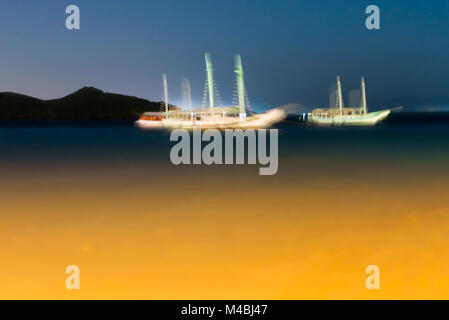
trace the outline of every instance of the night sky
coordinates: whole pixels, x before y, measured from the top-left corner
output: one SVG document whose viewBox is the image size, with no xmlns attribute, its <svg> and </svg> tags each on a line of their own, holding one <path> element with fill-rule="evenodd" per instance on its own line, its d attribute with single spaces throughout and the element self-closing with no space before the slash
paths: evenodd
<svg viewBox="0 0 449 320">
<path fill-rule="evenodd" d="M 194 103 L 200 103 L 204 87 L 204 51 L 211 52 L 216 72 L 216 80 L 225 104 L 231 102 L 234 84 L 233 54 L 241 53 L 249 97 L 255 109 L 280 106 L 289 103 L 301 103 L 309 106 L 328 105 L 328 89 L 338 73 L 342 78 L 345 101 L 347 105 L 349 89 L 358 87 L 361 74 L 366 77 L 368 100 L 368 106 L 375 108 L 396 106 L 449 105 L 449 0 L 433 0 L 311 1 L 225 0 L 191 1 L 113 0 L 2 0 L 0 6 L 0 91 L 14 91 L 42 98 L 58 98 L 85 86 L 94 86 L 106 91 L 133 95 L 158 101 L 162 98 L 161 73 L 167 72 L 170 101 L 177 104 L 181 99 L 180 78 L 190 78 Z M 65 8 L 71 4 L 79 5 L 81 12 L 81 31 L 68 31 L 65 27 Z M 379 5 L 381 15 L 381 30 L 367 30 L 365 26 L 365 8 L 371 4 Z"/>
</svg>

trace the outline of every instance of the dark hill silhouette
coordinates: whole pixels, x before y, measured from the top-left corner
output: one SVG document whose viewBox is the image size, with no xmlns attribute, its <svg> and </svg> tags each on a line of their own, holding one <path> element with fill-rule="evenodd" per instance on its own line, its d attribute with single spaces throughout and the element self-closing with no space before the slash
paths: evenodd
<svg viewBox="0 0 449 320">
<path fill-rule="evenodd" d="M 111 93 L 106 93 L 98 89 L 91 87 L 85 87 L 69 95 L 59 99 L 49 100 L 43 100 L 11 92 L 0 93 L 0 120 L 17 120 L 21 119 L 40 120 L 77 120 L 100 119 L 128 119 L 137 118 L 140 113 L 147 111 L 161 111 L 161 102 L 153 102 L 143 99 L 135 97 Z M 171 110 L 177 107 L 170 106 Z"/>
</svg>

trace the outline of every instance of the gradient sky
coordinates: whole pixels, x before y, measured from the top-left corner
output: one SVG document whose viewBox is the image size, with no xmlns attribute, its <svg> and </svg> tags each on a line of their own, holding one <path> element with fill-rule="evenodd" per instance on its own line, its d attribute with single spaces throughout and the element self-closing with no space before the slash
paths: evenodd
<svg viewBox="0 0 449 320">
<path fill-rule="evenodd" d="M 309 105 L 328 105 L 328 89 L 337 74 L 341 75 L 346 103 L 349 89 L 359 87 L 359 76 L 365 75 L 367 83 L 368 105 L 372 107 L 403 105 L 407 106 L 449 104 L 449 0 L 414 0 L 326 1 L 210 0 L 206 1 L 98 0 L 2 0 L 0 6 L 0 91 L 14 91 L 42 98 L 56 98 L 72 92 L 84 86 L 94 86 L 106 91 L 133 95 L 159 101 L 162 95 L 160 74 L 166 71 L 169 83 L 169 95 L 173 104 L 181 101 L 180 77 L 191 79 L 193 101 L 201 101 L 204 85 L 204 51 L 211 51 L 216 73 L 217 83 L 224 101 L 231 101 L 234 84 L 233 54 L 241 53 L 246 74 L 246 84 L 252 104 L 257 107 L 272 107 L 294 102 Z M 79 5 L 81 12 L 81 31 L 69 31 L 65 29 L 65 7 L 71 4 Z M 365 27 L 365 7 L 370 4 L 379 5 L 381 12 L 381 30 L 368 31 Z"/>
</svg>

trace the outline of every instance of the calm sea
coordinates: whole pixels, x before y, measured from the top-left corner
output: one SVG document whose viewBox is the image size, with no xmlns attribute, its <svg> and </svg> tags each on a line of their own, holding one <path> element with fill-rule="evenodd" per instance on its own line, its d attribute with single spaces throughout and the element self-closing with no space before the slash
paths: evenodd
<svg viewBox="0 0 449 320">
<path fill-rule="evenodd" d="M 273 176 L 258 176 L 258 165 L 228 166 L 173 166 L 169 158 L 170 147 L 169 132 L 162 130 L 145 131 L 134 127 L 132 121 L 46 122 L 0 122 L 0 298 L 72 298 L 74 293 L 65 289 L 65 267 L 70 264 L 80 265 L 82 278 L 77 298 L 223 299 L 372 298 L 373 293 L 364 288 L 366 266 L 374 264 L 381 268 L 382 290 L 374 294 L 376 298 L 449 298 L 449 196 L 449 113 L 397 113 L 375 127 L 311 127 L 292 122 L 279 124 L 279 172 Z"/>
</svg>

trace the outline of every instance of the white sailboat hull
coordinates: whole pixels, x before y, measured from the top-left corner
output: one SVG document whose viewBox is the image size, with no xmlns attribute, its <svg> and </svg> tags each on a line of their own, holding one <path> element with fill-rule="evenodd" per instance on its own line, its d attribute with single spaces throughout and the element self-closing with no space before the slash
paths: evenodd
<svg viewBox="0 0 449 320">
<path fill-rule="evenodd" d="M 365 115 L 348 115 L 329 117 L 315 116 L 311 116 L 308 121 L 315 124 L 324 125 L 374 125 L 379 122 L 387 118 L 391 111 L 389 110 L 381 110 L 383 111 L 372 112 Z"/>
<path fill-rule="evenodd" d="M 267 128 L 278 122 L 283 120 L 286 116 L 286 113 L 280 109 L 273 109 L 263 113 L 249 116 L 244 119 L 240 119 L 236 117 L 220 117 L 198 120 L 194 119 L 181 119 L 174 117 L 163 118 L 162 120 L 146 120 L 140 119 L 135 122 L 136 126 L 146 129 L 159 128 L 181 128 L 186 129 L 201 128 L 205 129 L 214 128 L 218 129 L 257 128 Z"/>
</svg>

